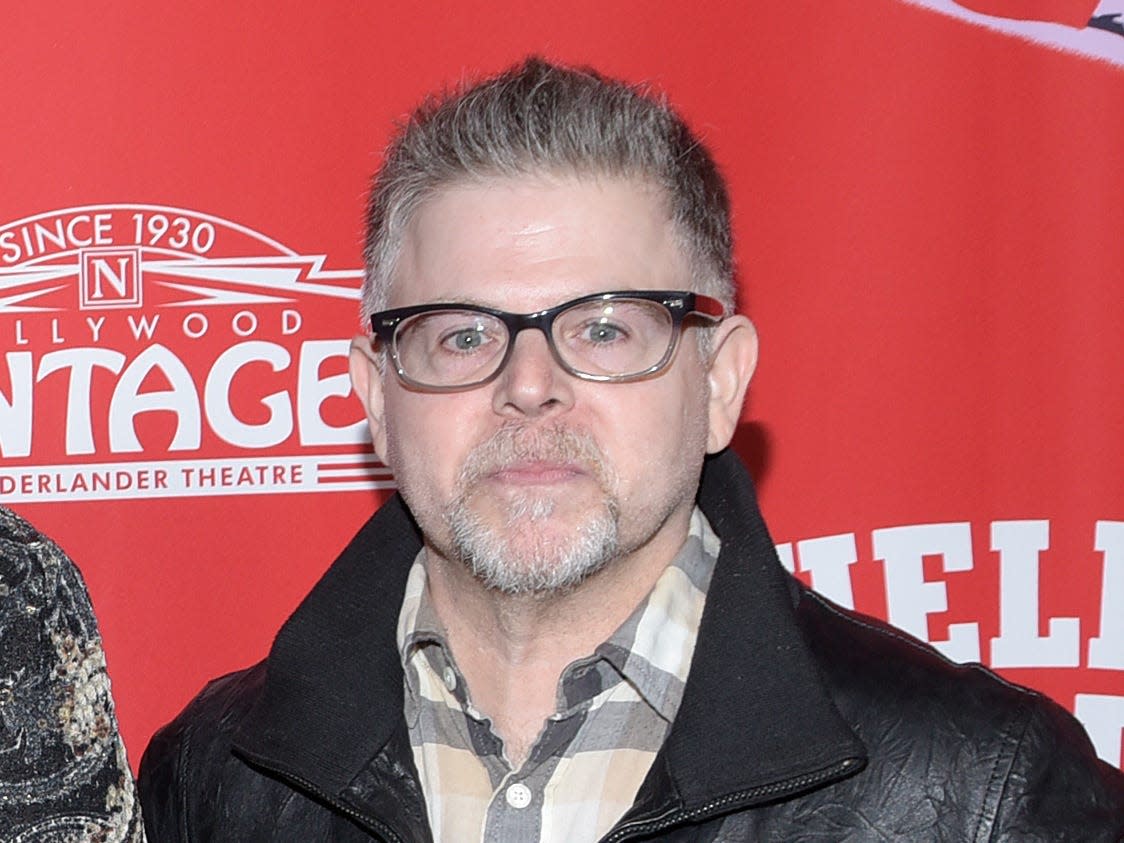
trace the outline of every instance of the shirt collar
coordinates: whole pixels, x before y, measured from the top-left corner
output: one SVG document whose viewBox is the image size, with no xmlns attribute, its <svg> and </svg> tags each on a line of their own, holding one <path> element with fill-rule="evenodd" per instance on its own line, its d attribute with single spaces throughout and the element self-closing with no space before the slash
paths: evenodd
<svg viewBox="0 0 1124 843">
<path fill-rule="evenodd" d="M 416 555 L 409 573 L 397 625 L 396 640 L 401 661 L 405 667 L 414 650 L 423 643 L 439 643 L 443 645 L 445 640 L 444 630 L 437 617 L 428 595 L 427 582 L 427 571 L 424 563 L 426 551 L 423 547 Z"/>
<path fill-rule="evenodd" d="M 700 620 L 721 544 L 702 512 L 696 507 L 692 514 L 687 539 L 648 595 L 610 638 L 596 649 L 595 654 L 609 662 L 637 691 L 644 700 L 668 722 L 673 721 L 677 713 L 694 652 Z"/>
</svg>

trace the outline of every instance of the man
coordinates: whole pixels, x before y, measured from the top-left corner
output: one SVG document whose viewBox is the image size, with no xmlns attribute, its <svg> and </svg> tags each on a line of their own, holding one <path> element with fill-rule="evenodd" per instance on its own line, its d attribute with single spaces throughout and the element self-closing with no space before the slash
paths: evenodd
<svg viewBox="0 0 1124 843">
<path fill-rule="evenodd" d="M 622 83 L 532 60 L 493 79 L 424 105 L 395 139 L 375 180 L 370 208 L 364 307 L 373 331 L 352 343 L 351 378 L 368 415 L 376 452 L 394 471 L 400 492 L 372 518 L 282 629 L 265 663 L 211 683 L 180 717 L 155 737 L 142 763 L 141 788 L 150 840 L 410 841 L 1111 840 L 1124 831 L 1121 776 L 1096 759 L 1079 725 L 1056 705 L 976 667 L 959 667 L 884 624 L 846 612 L 803 588 L 780 568 L 744 470 L 727 449 L 757 357 L 751 322 L 733 313 L 730 229 L 725 188 L 708 153 L 666 105 Z"/>
</svg>

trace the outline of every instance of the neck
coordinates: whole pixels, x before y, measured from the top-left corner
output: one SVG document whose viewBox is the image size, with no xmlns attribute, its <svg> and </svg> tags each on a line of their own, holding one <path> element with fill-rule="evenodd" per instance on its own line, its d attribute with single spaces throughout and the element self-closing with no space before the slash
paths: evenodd
<svg viewBox="0 0 1124 843">
<path fill-rule="evenodd" d="M 491 719 L 494 732 L 503 740 L 508 760 L 516 770 L 525 759 L 547 717 L 555 712 L 558 681 L 567 665 L 590 654 L 616 631 L 647 595 L 687 538 L 689 511 L 642 546 L 618 558 L 575 588 L 543 594 L 511 595 L 484 587 L 461 562 L 449 559 L 427 544 L 427 589 L 435 611 L 445 630 L 450 648 L 470 690 L 475 707 Z"/>
</svg>

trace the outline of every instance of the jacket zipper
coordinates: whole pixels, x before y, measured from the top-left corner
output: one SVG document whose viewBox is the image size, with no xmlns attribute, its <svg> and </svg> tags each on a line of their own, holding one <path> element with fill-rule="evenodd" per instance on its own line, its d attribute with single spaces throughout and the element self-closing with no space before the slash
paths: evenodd
<svg viewBox="0 0 1124 843">
<path fill-rule="evenodd" d="M 744 803 L 744 807 L 767 796 L 780 796 L 818 784 L 842 775 L 861 762 L 861 758 L 848 758 L 830 767 L 790 779 L 754 788 L 725 796 L 688 811 L 672 810 L 658 817 L 645 820 L 639 820 L 620 826 L 602 838 L 601 843 L 617 843 L 629 837 L 658 832 L 688 821 L 700 819 L 728 807 Z"/>
<path fill-rule="evenodd" d="M 816 772 L 730 794 L 688 811 L 671 810 L 661 816 L 645 820 L 638 820 L 619 827 L 601 839 L 601 843 L 615 843 L 640 834 L 651 834 L 691 820 L 701 819 L 724 808 L 742 803 L 751 803 L 767 796 L 779 796 L 815 785 L 842 775 L 861 762 L 861 758 L 849 758 Z M 321 801 L 383 837 L 385 843 L 407 843 L 404 839 L 388 825 L 339 801 L 303 777 L 257 761 L 259 766 L 298 785 L 306 792 L 318 797 Z"/>
<path fill-rule="evenodd" d="M 319 798 L 322 802 L 348 817 L 369 830 L 381 836 L 385 843 L 406 843 L 405 839 L 389 826 L 373 817 L 364 814 L 326 793 L 312 782 L 298 775 L 255 760 L 255 765 L 297 785 L 305 792 Z"/>
</svg>

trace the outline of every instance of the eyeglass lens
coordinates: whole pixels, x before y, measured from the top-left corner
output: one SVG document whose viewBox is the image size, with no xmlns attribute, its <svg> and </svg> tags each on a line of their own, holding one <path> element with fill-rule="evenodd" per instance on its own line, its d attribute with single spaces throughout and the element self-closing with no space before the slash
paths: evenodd
<svg viewBox="0 0 1124 843">
<path fill-rule="evenodd" d="M 626 377 L 647 371 L 663 359 L 673 339 L 673 320 L 666 307 L 656 302 L 640 299 L 617 298 L 579 303 L 558 313 L 551 327 L 551 339 L 557 355 L 565 365 L 576 373 L 598 377 Z M 487 379 L 503 361 L 510 339 L 506 325 L 498 318 L 477 311 L 450 309 L 419 314 L 403 321 L 398 327 L 395 340 L 398 361 L 405 375 L 418 383 L 436 386 L 468 384 Z"/>
</svg>

